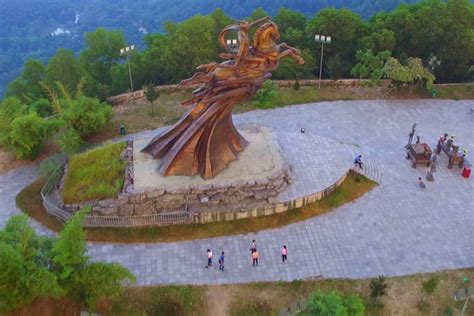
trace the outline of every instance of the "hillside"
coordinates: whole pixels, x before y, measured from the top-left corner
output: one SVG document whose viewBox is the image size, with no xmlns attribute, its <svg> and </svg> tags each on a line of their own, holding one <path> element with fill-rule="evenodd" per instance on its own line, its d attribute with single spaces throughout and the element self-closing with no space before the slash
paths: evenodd
<svg viewBox="0 0 474 316">
<path fill-rule="evenodd" d="M 247 1 L 225 0 L 143 0 L 138 2 L 131 0 L 100 1 L 88 0 L 69 1 L 59 0 L 0 0 L 0 52 L 0 97 L 10 81 L 20 74 L 23 63 L 28 58 L 37 58 L 45 62 L 52 56 L 59 47 L 70 48 L 77 52 L 83 47 L 83 33 L 92 31 L 99 27 L 114 28 L 124 31 L 128 42 L 140 46 L 144 34 L 163 31 L 163 24 L 167 19 L 176 22 L 182 21 L 196 14 L 208 14 L 218 7 L 231 17 L 238 19 L 248 16 L 256 9 L 261 7 L 271 15 L 275 14 L 281 6 L 300 12 L 309 17 L 326 7 L 347 8 L 356 12 L 366 19 L 377 12 L 391 10 L 403 2 L 413 3 L 417 0 L 324 0 L 318 1 L 296 0 L 257 0 Z"/>
</svg>

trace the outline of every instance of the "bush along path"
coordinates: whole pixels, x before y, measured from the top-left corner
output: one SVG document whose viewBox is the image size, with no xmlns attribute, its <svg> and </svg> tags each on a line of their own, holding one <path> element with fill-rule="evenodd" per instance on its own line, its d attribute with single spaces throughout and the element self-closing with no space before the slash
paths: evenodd
<svg viewBox="0 0 474 316">
<path fill-rule="evenodd" d="M 426 175 L 427 169 L 422 167 L 413 170 L 405 159 L 404 147 L 412 124 L 416 121 L 423 141 L 433 146 L 438 136 L 444 132 L 455 133 L 457 141 L 470 152 L 474 152 L 474 141 L 471 130 L 473 101 L 410 100 L 406 101 L 364 101 L 328 102 L 246 113 L 235 117 L 236 124 L 256 123 L 271 127 L 276 133 L 283 132 L 294 137 L 303 137 L 298 131 L 304 126 L 307 133 L 313 133 L 349 144 L 356 144 L 362 155 L 378 166 L 384 181 L 368 194 L 327 214 L 280 228 L 233 236 L 202 239 L 184 242 L 124 245 L 101 243 L 88 245 L 88 253 L 93 260 L 117 262 L 127 267 L 137 278 L 139 285 L 164 284 L 222 284 L 261 281 L 287 281 L 321 276 L 325 278 L 364 278 L 382 275 L 390 276 L 474 266 L 474 254 L 471 250 L 474 237 L 474 220 L 471 213 L 473 186 L 472 179 L 462 179 L 459 168 L 447 169 L 446 157 L 441 154 L 434 182 L 428 182 L 426 190 L 420 190 L 415 180 Z M 14 199 L 16 193 L 35 178 L 34 168 L 26 167 L 0 176 L 0 199 L 2 207 L 1 217 L 4 221 L 15 212 Z M 207 261 L 206 251 L 210 247 L 216 255 L 225 250 L 225 271 L 204 268 Z M 259 252 L 259 266 L 252 269 L 249 249 L 252 239 L 256 239 Z M 281 261 L 280 249 L 285 244 L 288 248 L 288 260 L 284 265 Z M 301 152 L 301 156 L 316 154 Z M 282 148 L 284 152 L 292 148 Z"/>
</svg>

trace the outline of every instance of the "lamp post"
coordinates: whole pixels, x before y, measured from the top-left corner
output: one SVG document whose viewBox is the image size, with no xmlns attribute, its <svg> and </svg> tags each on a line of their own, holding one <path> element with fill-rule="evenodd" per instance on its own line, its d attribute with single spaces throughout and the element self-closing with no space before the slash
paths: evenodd
<svg viewBox="0 0 474 316">
<path fill-rule="evenodd" d="M 331 42 L 331 37 L 329 36 L 317 34 L 315 36 L 315 41 L 322 44 L 321 47 L 320 67 L 319 78 L 319 90 L 321 87 L 322 70 L 323 60 L 323 52 L 324 44 L 330 44 Z"/>
<path fill-rule="evenodd" d="M 236 49 L 238 46 L 238 40 L 236 39 L 227 39 L 226 42 L 228 46 L 232 49 Z"/>
<path fill-rule="evenodd" d="M 130 54 L 134 49 L 135 51 L 135 46 L 133 45 L 120 49 L 120 55 L 122 56 L 126 56 L 127 58 L 128 67 L 129 73 L 130 86 L 131 90 L 131 96 L 133 102 L 134 95 L 133 84 L 131 71 L 130 62 L 130 57 L 129 59 Z"/>
</svg>

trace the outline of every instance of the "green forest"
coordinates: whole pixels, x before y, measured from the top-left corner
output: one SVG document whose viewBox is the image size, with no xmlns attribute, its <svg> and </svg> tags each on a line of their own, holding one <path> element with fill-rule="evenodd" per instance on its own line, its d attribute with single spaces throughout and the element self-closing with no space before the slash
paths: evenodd
<svg viewBox="0 0 474 316">
<path fill-rule="evenodd" d="M 281 8 L 272 17 L 279 27 L 282 41 L 301 49 L 306 62 L 304 66 L 297 66 L 292 60 L 284 60 L 273 75 L 273 79 L 292 79 L 313 78 L 318 71 L 321 44 L 314 42 L 314 33 L 332 36 L 332 43 L 325 47 L 325 64 L 323 77 L 335 79 L 345 77 L 377 78 L 382 75 L 374 65 L 386 63 L 394 67 L 390 78 L 403 83 L 407 68 L 426 67 L 436 78 L 437 82 L 459 82 L 472 80 L 474 59 L 474 5 L 467 0 L 427 0 L 412 5 L 402 4 L 393 11 L 377 13 L 365 22 L 359 14 L 346 9 L 326 8 L 309 18 L 298 12 Z M 16 96 L 23 102 L 33 102 L 39 99 L 48 99 L 48 93 L 43 86 L 59 82 L 70 92 L 75 91 L 78 84 L 82 82 L 84 95 L 105 100 L 108 96 L 129 91 L 128 67 L 124 57 L 120 56 L 119 50 L 127 44 L 124 33 L 120 30 L 109 30 L 104 27 L 84 34 L 84 46 L 77 55 L 70 49 L 59 48 L 46 64 L 37 59 L 30 59 L 25 63 L 22 74 L 9 84 L 6 96 Z M 222 51 L 217 42 L 217 37 L 222 28 L 233 21 L 223 10 L 217 9 L 208 15 L 196 15 L 180 23 L 165 22 L 164 32 L 144 35 L 145 48 L 131 53 L 131 67 L 135 88 L 149 83 L 160 84 L 175 83 L 193 74 L 197 65 L 220 59 L 217 54 Z M 268 15 L 262 8 L 253 11 L 247 19 L 252 20 Z"/>
<path fill-rule="evenodd" d="M 0 21 L 0 96 L 4 94 L 7 84 L 20 74 L 23 65 L 27 58 L 32 58 L 47 62 L 60 46 L 78 53 L 84 46 L 84 33 L 93 31 L 100 27 L 108 29 L 119 29 L 123 31 L 128 43 L 134 44 L 143 49 L 145 45 L 142 35 L 165 31 L 164 21 L 181 22 L 196 14 L 209 15 L 217 6 L 233 18 L 240 19 L 250 15 L 255 9 L 262 7 L 273 17 L 281 7 L 301 12 L 309 18 L 325 7 L 346 8 L 360 14 L 364 20 L 381 11 L 390 11 L 402 3 L 413 3 L 417 0 L 323 0 L 313 1 L 291 0 L 258 0 L 246 1 L 224 0 L 182 0 L 178 1 L 168 0 L 143 0 L 138 2 L 130 0 L 103 0 L 99 1 L 91 0 L 72 1 L 56 0 L 1 0 Z"/>
</svg>

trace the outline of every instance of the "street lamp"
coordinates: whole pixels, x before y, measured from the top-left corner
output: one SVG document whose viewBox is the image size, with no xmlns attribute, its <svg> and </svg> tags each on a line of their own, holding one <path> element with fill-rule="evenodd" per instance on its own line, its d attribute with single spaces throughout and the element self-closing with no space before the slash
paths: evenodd
<svg viewBox="0 0 474 316">
<path fill-rule="evenodd" d="M 135 50 L 135 46 L 133 45 L 120 49 L 120 55 L 122 56 L 126 56 L 127 58 L 128 67 L 129 73 L 130 84 L 131 92 L 131 97 L 133 101 L 134 94 L 132 77 L 130 63 L 130 59 L 129 57 L 132 51 Z"/>
<path fill-rule="evenodd" d="M 324 44 L 330 44 L 331 42 L 331 36 L 316 34 L 315 37 L 315 41 L 322 44 L 321 47 L 320 69 L 319 76 L 319 88 L 321 88 L 322 67 L 323 61 L 323 52 Z"/>
<path fill-rule="evenodd" d="M 226 42 L 228 46 L 232 49 L 233 49 L 237 48 L 238 44 L 238 40 L 236 39 L 227 39 Z"/>
</svg>

